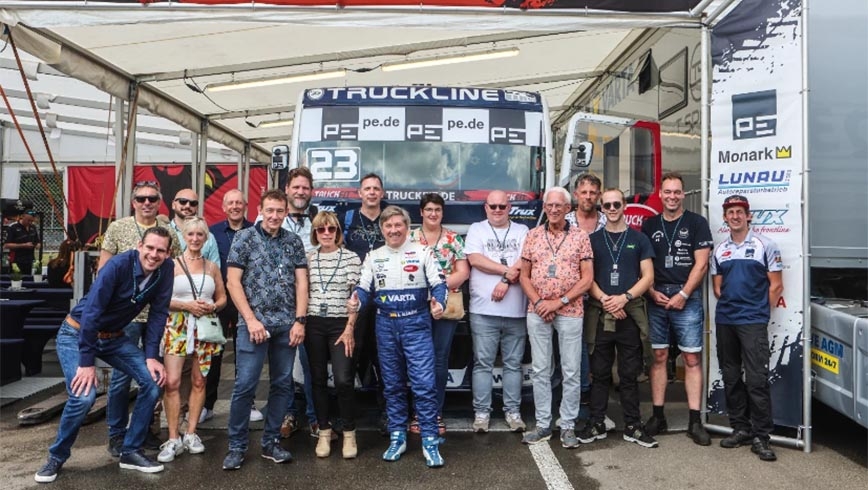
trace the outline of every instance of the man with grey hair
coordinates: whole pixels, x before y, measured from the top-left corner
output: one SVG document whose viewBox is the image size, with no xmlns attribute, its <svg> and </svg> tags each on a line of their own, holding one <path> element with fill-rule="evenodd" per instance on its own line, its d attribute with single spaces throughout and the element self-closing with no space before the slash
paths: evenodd
<svg viewBox="0 0 868 490">
<path fill-rule="evenodd" d="M 415 406 L 421 430 L 423 454 L 429 467 L 441 467 L 444 463 L 439 451 L 440 440 L 437 424 L 438 407 L 436 394 L 434 368 L 434 351 L 430 318 L 439 319 L 445 310 L 447 292 L 446 281 L 438 262 L 426 246 L 408 240 L 410 220 L 407 211 L 395 206 L 389 206 L 380 214 L 380 225 L 386 245 L 369 252 L 362 267 L 360 282 L 347 304 L 351 312 L 372 304 L 376 307 L 375 328 L 384 388 L 390 445 L 382 456 L 385 461 L 397 461 L 406 450 L 408 419 L 407 382 L 409 378 L 415 401 Z"/>
<path fill-rule="evenodd" d="M 583 343 L 583 297 L 593 282 L 593 254 L 587 233 L 565 221 L 565 215 L 570 212 L 570 194 L 563 187 L 552 187 L 544 194 L 544 209 L 548 222 L 530 231 L 526 237 L 521 256 L 520 284 L 528 299 L 527 330 L 532 352 L 532 377 L 537 426 L 535 430 L 525 434 L 522 443 L 534 444 L 550 440 L 552 433 L 551 394 L 551 377 L 553 369 L 552 334 L 557 329 L 563 380 L 563 395 L 560 406 L 561 444 L 566 448 L 578 447 L 574 426 L 580 408 L 581 390 L 580 366 Z"/>
</svg>

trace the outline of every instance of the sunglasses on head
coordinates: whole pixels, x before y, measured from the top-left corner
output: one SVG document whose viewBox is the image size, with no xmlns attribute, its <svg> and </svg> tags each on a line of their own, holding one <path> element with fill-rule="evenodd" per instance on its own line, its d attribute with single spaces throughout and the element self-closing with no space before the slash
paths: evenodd
<svg viewBox="0 0 868 490">
<path fill-rule="evenodd" d="M 623 203 L 620 201 L 615 201 L 613 202 L 606 202 L 602 204 L 602 207 L 607 210 L 611 210 L 612 209 L 617 210 L 621 208 Z"/>
<path fill-rule="evenodd" d="M 488 208 L 491 210 L 504 210 L 507 208 L 507 204 L 487 204 Z"/>
<path fill-rule="evenodd" d="M 143 203 L 145 202 L 154 203 L 158 202 L 159 198 L 158 196 L 135 196 L 134 199 L 137 203 Z"/>
<path fill-rule="evenodd" d="M 178 202 L 181 206 L 190 204 L 189 205 L 194 207 L 198 206 L 199 202 L 198 200 L 193 200 L 185 198 L 176 198 L 175 201 Z"/>
<path fill-rule="evenodd" d="M 158 182 L 154 181 L 138 181 L 134 183 L 134 188 L 143 187 L 150 187 L 159 188 L 159 186 Z"/>
<path fill-rule="evenodd" d="M 321 226 L 314 229 L 317 231 L 315 232 L 320 233 L 336 233 L 338 227 L 334 226 Z"/>
</svg>

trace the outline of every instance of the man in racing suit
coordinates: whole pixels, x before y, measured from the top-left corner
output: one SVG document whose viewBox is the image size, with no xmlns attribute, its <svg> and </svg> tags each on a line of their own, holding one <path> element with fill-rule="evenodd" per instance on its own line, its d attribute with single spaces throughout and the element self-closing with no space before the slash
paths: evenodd
<svg viewBox="0 0 868 490">
<path fill-rule="evenodd" d="M 438 448 L 440 441 L 437 425 L 437 407 L 434 372 L 434 354 L 430 318 L 439 318 L 444 311 L 447 292 L 444 276 L 435 258 L 422 246 L 407 240 L 410 221 L 408 213 L 399 207 L 389 206 L 380 214 L 380 225 L 386 245 L 369 253 L 363 265 L 359 284 L 348 302 L 350 310 L 357 310 L 372 304 L 377 309 L 375 324 L 390 436 L 390 445 L 383 455 L 385 461 L 397 461 L 406 450 L 406 434 L 408 423 L 407 381 L 409 377 L 421 430 L 423 454 L 429 467 L 439 467 L 444 464 Z"/>
</svg>

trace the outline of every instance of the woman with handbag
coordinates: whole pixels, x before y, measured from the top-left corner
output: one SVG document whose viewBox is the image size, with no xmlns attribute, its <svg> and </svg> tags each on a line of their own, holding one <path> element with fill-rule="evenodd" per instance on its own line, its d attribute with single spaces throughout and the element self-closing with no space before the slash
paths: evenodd
<svg viewBox="0 0 868 490">
<path fill-rule="evenodd" d="M 164 346 L 164 364 L 167 378 L 163 400 L 168 426 L 169 438 L 162 446 L 157 459 L 161 462 L 169 462 L 186 450 L 192 454 L 202 453 L 205 449 L 195 430 L 204 404 L 206 377 L 211 365 L 211 358 L 221 351 L 225 342 L 216 312 L 226 306 L 227 298 L 219 266 L 202 257 L 202 249 L 209 236 L 208 224 L 201 218 L 196 216 L 185 219 L 181 232 L 187 249 L 175 260 L 173 293 L 170 304 L 170 315 L 167 321 L 163 342 Z M 182 439 L 179 432 L 181 402 L 180 389 L 182 372 L 186 356 L 191 356 L 194 360 L 191 372 L 191 390 L 188 403 L 187 431 Z"/>
<path fill-rule="evenodd" d="M 449 292 L 445 311 L 441 319 L 432 321 L 432 329 L 435 357 L 435 377 L 438 407 L 438 427 L 440 435 L 446 434 L 446 427 L 442 417 L 442 412 L 448 375 L 448 362 L 453 338 L 458 322 L 465 314 L 461 287 L 469 277 L 470 268 L 464 252 L 464 240 L 457 232 L 443 227 L 442 222 L 445 202 L 441 195 L 436 193 L 428 193 L 423 196 L 420 202 L 422 226 L 411 231 L 409 239 L 425 246 L 431 251 L 443 270 Z M 410 425 L 410 432 L 418 434 L 421 430 L 415 417 Z"/>
<path fill-rule="evenodd" d="M 310 290 L 310 300 L 308 304 L 308 320 L 305 330 L 305 346 L 308 356 L 312 381 L 314 407 L 319 428 L 318 441 L 315 451 L 318 457 L 324 458 L 329 456 L 332 436 L 332 429 L 328 419 L 328 362 L 330 357 L 344 438 L 342 456 L 346 459 L 356 458 L 357 452 L 355 429 L 354 374 L 353 352 L 354 348 L 354 327 L 358 312 L 348 312 L 347 301 L 359 281 L 361 262 L 357 254 L 343 247 L 343 236 L 336 213 L 321 210 L 312 221 L 310 241 L 318 248 L 307 253 Z"/>
</svg>

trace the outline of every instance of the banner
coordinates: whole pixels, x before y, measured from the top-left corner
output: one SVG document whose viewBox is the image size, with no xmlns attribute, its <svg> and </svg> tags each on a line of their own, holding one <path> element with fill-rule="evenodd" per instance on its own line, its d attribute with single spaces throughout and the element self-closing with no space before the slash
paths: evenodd
<svg viewBox="0 0 868 490">
<path fill-rule="evenodd" d="M 712 30 L 712 79 L 710 184 L 709 191 L 709 220 L 716 245 L 727 238 L 729 231 L 723 220 L 722 202 L 728 195 L 744 195 L 750 202 L 753 232 L 764 235 L 776 242 L 782 251 L 784 293 L 778 304 L 773 306 L 768 331 L 770 350 L 769 367 L 774 420 L 776 424 L 794 427 L 802 425 L 803 291 L 806 286 L 803 282 L 802 215 L 802 101 L 801 0 L 744 0 Z M 708 405 L 711 412 L 726 412 L 723 383 L 716 354 L 714 315 L 716 300 L 711 294 L 710 311 L 713 331 L 709 345 L 710 359 Z"/>
<path fill-rule="evenodd" d="M 115 197 L 115 174 L 113 165 L 71 166 L 66 168 L 67 193 L 69 204 L 67 223 L 71 236 L 77 236 L 84 245 L 94 243 L 105 231 L 109 223 L 119 214 L 116 209 L 112 214 L 112 207 Z M 158 183 L 163 199 L 158 213 L 172 218 L 171 207 L 172 199 L 179 190 L 189 187 L 191 167 L 187 165 L 136 165 L 134 169 L 133 182 L 154 181 Z M 226 219 L 222 209 L 223 195 L 229 190 L 238 188 L 237 164 L 209 164 L 206 171 L 205 190 L 204 206 L 200 202 L 200 208 L 207 223 L 212 224 Z M 258 166 L 250 168 L 249 191 L 248 219 L 255 221 L 259 199 L 267 187 L 267 173 L 264 167 Z"/>
</svg>

